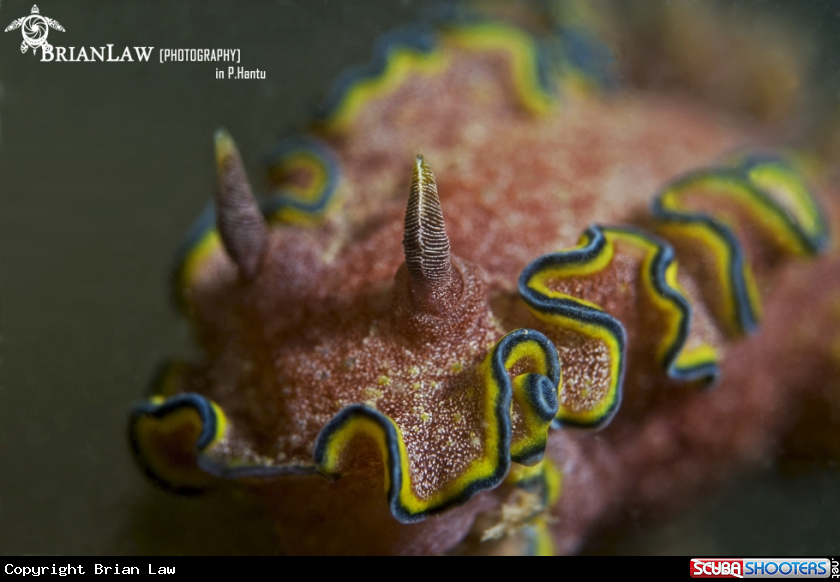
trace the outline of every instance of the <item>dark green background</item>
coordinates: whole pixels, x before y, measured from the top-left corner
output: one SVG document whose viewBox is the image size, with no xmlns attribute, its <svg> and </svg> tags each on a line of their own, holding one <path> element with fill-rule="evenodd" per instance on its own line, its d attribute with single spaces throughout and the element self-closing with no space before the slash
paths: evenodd
<svg viewBox="0 0 840 582">
<path fill-rule="evenodd" d="M 131 402 L 142 396 L 154 366 L 166 356 L 190 354 L 189 332 L 168 301 L 167 284 L 174 248 L 214 190 L 211 134 L 220 125 L 228 128 L 237 141 L 255 184 L 261 182 L 261 156 L 269 145 L 300 127 L 335 75 L 347 64 L 367 61 L 375 36 L 417 14 L 419 5 L 414 1 L 136 2 L 46 0 L 38 3 L 42 14 L 58 20 L 67 32 L 50 31 L 51 43 L 66 46 L 155 46 L 151 63 L 43 63 L 31 51 L 20 54 L 20 31 L 0 35 L 0 356 L 0 553 L 69 554 L 92 553 L 269 551 L 267 528 L 248 501 L 232 503 L 229 494 L 185 501 L 160 492 L 146 482 L 132 464 L 124 438 L 126 411 Z M 606 549 L 640 552 L 750 553 L 833 552 L 840 550 L 840 478 L 828 470 L 785 479 L 772 471 L 743 482 L 679 520 Z M 215 80 L 215 63 L 157 63 L 158 48 L 217 48 L 241 48 L 242 65 L 267 71 L 266 81 Z M 838 32 L 834 3 L 812 3 L 796 15 L 829 45 Z M 32 0 L 2 0 L 0 28 L 31 12 Z M 764 10 L 790 10 L 790 4 L 751 2 Z M 825 59 L 826 80 L 837 74 L 831 59 Z"/>
</svg>

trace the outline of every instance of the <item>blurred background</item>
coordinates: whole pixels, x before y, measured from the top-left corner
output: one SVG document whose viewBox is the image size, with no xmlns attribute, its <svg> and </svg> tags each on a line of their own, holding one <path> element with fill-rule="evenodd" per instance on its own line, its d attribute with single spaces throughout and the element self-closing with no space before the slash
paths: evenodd
<svg viewBox="0 0 840 582">
<path fill-rule="evenodd" d="M 46 0 L 38 3 L 42 15 L 56 19 L 67 32 L 50 31 L 50 42 L 65 46 L 155 46 L 152 63 L 40 63 L 40 52 L 21 54 L 19 30 L 0 35 L 0 391 L 0 554 L 273 553 L 269 527 L 252 500 L 224 490 L 204 498 L 183 499 L 161 492 L 145 480 L 132 464 L 125 437 L 127 409 L 144 394 L 155 367 L 166 357 L 191 355 L 189 331 L 169 301 L 168 286 L 174 250 L 215 189 L 211 134 L 225 126 L 236 139 L 255 186 L 261 185 L 263 155 L 277 139 L 301 129 L 336 74 L 349 64 L 366 62 L 376 36 L 416 17 L 422 8 L 417 0 L 225 2 Z M 728 554 L 840 554 L 840 474 L 829 466 L 791 472 L 774 467 L 745 477 L 676 518 L 635 526 L 632 515 L 619 536 L 594 543 L 589 552 Z M 804 3 L 754 0 L 729 3 L 727 8 L 743 14 L 768 14 L 793 26 L 817 57 L 811 81 L 821 83 L 820 111 L 833 112 L 840 73 L 840 6 L 834 1 Z M 266 80 L 216 80 L 216 63 L 157 63 L 158 48 L 239 48 L 244 68 L 266 71 Z M 32 0 L 1 0 L 0 26 L 31 13 Z"/>
</svg>

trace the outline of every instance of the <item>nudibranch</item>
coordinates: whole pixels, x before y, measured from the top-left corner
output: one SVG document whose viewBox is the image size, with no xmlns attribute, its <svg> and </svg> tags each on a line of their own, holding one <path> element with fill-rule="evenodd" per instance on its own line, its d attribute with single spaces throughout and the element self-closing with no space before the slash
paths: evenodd
<svg viewBox="0 0 840 582">
<path fill-rule="evenodd" d="M 381 40 L 369 65 L 350 70 L 335 83 L 307 134 L 284 141 L 269 157 L 267 196 L 256 199 L 231 136 L 221 130 L 215 137 L 217 184 L 215 203 L 198 221 L 180 254 L 174 278 L 175 297 L 206 357 L 199 363 L 173 362 L 163 368 L 150 398 L 132 409 L 129 437 L 137 462 L 152 480 L 173 492 L 198 492 L 228 479 L 262 495 L 284 551 L 296 553 L 571 553 L 623 506 L 667 505 L 714 482 L 725 468 L 761 458 L 785 427 L 784 407 L 807 374 L 776 369 L 798 340 L 786 337 L 796 321 L 825 311 L 826 293 L 816 295 L 801 282 L 820 269 L 826 289 L 840 280 L 837 264 L 802 260 L 828 249 L 831 204 L 809 185 L 816 179 L 796 155 L 772 152 L 759 127 L 722 120 L 707 108 L 676 97 L 613 91 L 614 64 L 592 35 L 572 25 L 550 30 L 464 17 L 392 33 Z"/>
</svg>

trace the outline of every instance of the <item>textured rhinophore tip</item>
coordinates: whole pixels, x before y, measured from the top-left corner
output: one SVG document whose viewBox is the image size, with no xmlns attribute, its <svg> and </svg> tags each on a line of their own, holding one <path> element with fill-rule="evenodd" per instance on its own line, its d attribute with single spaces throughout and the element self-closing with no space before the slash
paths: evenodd
<svg viewBox="0 0 840 582">
<path fill-rule="evenodd" d="M 251 279 L 258 273 L 268 240 L 268 230 L 261 212 L 250 187 L 241 158 L 231 137 L 225 130 L 217 130 L 215 137 L 217 179 L 216 202 L 217 227 L 225 248 L 232 259 L 237 265 L 242 276 L 247 280 Z"/>
<path fill-rule="evenodd" d="M 450 243 L 446 234 L 441 205 L 434 176 L 431 169 L 422 156 L 417 155 L 414 163 L 410 194 L 405 217 L 405 227 L 403 243 L 407 268 L 411 281 L 412 299 L 423 309 L 440 314 L 447 310 L 447 306 L 457 294 L 458 278 L 452 266 L 450 255 Z"/>
<path fill-rule="evenodd" d="M 422 156 L 418 155 L 415 160 L 413 171 L 410 194 L 405 219 L 405 232 L 403 242 L 407 267 L 412 279 L 417 282 L 437 286 L 446 283 L 452 276 L 449 240 L 445 232 L 443 216 L 434 176 L 431 169 Z"/>
</svg>

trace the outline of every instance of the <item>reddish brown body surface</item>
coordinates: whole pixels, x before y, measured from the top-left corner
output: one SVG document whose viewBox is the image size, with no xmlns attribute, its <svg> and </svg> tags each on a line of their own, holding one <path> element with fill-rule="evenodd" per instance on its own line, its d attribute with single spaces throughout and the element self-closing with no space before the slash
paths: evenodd
<svg viewBox="0 0 840 582">
<path fill-rule="evenodd" d="M 741 471 L 767 465 L 783 450 L 813 456 L 828 453 L 836 456 L 836 433 L 832 434 L 837 412 L 837 380 L 840 369 L 837 347 L 840 306 L 837 291 L 840 286 L 840 261 L 835 254 L 810 265 L 790 265 L 766 291 L 766 317 L 759 332 L 732 345 L 724 361 L 720 383 L 710 391 L 697 393 L 682 388 L 659 394 L 651 398 L 644 387 L 627 383 L 625 406 L 610 426 L 598 435 L 553 435 L 549 455 L 567 466 L 563 495 L 551 513 L 559 519 L 553 527 L 558 553 L 576 553 L 593 533 L 621 522 L 631 515 L 665 515 L 732 479 Z M 642 407 L 632 406 L 637 398 L 649 401 Z"/>
<path fill-rule="evenodd" d="M 346 405 L 366 402 L 398 423 L 411 461 L 410 474 L 417 495 L 430 495 L 465 466 L 479 445 L 471 431 L 483 422 L 481 403 L 469 397 L 479 384 L 474 373 L 490 347 L 512 328 L 539 329 L 557 343 L 567 382 L 586 375 L 595 348 L 563 345 L 564 336 L 525 310 L 516 286 L 520 271 L 537 256 L 573 246 L 588 224 L 647 224 L 650 201 L 663 185 L 690 170 L 708 166 L 738 148 L 775 145 L 767 132 L 685 100 L 646 93 L 595 96 L 572 93 L 546 116 L 524 114 L 514 99 L 503 53 L 469 54 L 457 51 L 442 74 L 412 76 L 390 95 L 367 104 L 346 133 L 326 137 L 344 171 L 337 195 L 341 207 L 318 226 L 272 228 L 259 274 L 246 281 L 226 253 L 217 251 L 204 262 L 185 294 L 208 363 L 186 376 L 181 390 L 201 393 L 220 405 L 232 424 L 222 450 L 241 459 L 268 465 L 311 464 L 313 444 L 322 428 Z M 708 392 L 670 380 L 647 353 L 645 314 L 632 313 L 639 300 L 620 275 L 604 282 L 602 306 L 626 314 L 629 344 L 623 406 L 612 423 L 601 432 L 551 431 L 547 454 L 564 478 L 559 502 L 548 511 L 557 553 L 579 552 L 587 537 L 629 510 L 663 511 L 722 481 L 738 468 L 762 463 L 775 452 L 808 400 L 826 402 L 824 378 L 836 374 L 840 307 L 834 295 L 840 283 L 840 264 L 834 252 L 816 262 L 789 262 L 757 273 L 767 315 L 758 334 L 733 341 L 717 329 L 695 289 L 704 283 L 682 274 L 701 335 L 723 351 L 721 382 Z M 509 485 L 478 494 L 465 505 L 411 526 L 395 521 L 383 492 L 382 460 L 374 442 L 362 440 L 343 462 L 353 469 L 334 484 L 315 474 L 246 482 L 265 497 L 285 549 L 297 553 L 443 553 L 461 543 L 480 514 L 490 514 L 512 498 Z M 417 312 L 411 301 L 401 242 L 412 159 L 421 152 L 433 167 L 462 292 L 441 317 Z M 824 189 L 823 202 L 833 210 L 832 194 Z"/>
</svg>

